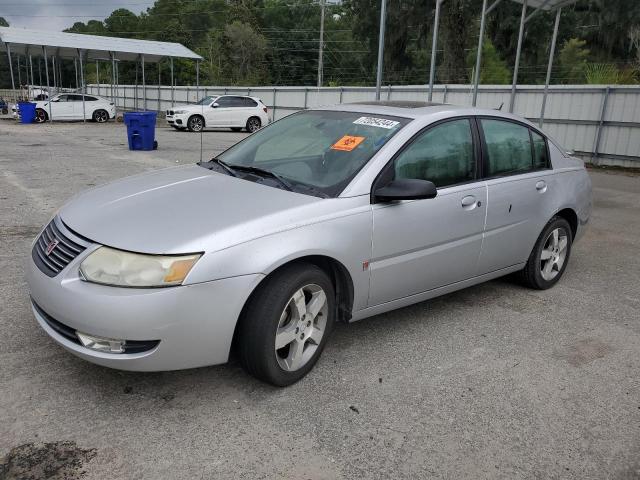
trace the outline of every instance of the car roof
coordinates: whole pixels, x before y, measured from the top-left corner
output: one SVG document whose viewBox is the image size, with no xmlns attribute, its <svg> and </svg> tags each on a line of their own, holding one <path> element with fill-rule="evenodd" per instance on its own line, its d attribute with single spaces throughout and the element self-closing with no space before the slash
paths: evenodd
<svg viewBox="0 0 640 480">
<path fill-rule="evenodd" d="M 324 106 L 315 108 L 315 110 L 327 110 L 373 114 L 385 115 L 401 117 L 411 119 L 427 119 L 427 117 L 434 116 L 443 117 L 439 114 L 449 114 L 452 116 L 491 116 L 514 120 L 519 122 L 528 124 L 538 130 L 538 127 L 526 119 L 522 117 L 499 110 L 430 102 L 408 101 L 403 100 L 383 101 L 375 101 L 375 100 Z"/>
</svg>

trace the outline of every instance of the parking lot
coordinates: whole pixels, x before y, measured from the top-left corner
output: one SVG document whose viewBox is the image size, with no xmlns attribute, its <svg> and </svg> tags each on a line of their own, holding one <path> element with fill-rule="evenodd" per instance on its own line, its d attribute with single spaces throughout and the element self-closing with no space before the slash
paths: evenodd
<svg viewBox="0 0 640 480">
<path fill-rule="evenodd" d="M 245 374 L 235 360 L 226 365 L 165 373 L 136 373 L 116 371 L 89 364 L 65 352 L 40 329 L 32 315 L 23 270 L 32 239 L 57 208 L 77 192 L 133 173 L 199 161 L 201 138 L 205 160 L 246 135 L 217 130 L 200 135 L 159 127 L 157 152 L 128 152 L 123 124 L 72 124 L 22 125 L 4 119 L 0 123 L 0 385 L 0 458 L 15 471 L 58 471 L 58 478 L 231 479 L 287 479 L 513 478 L 639 479 L 640 471 L 640 176 L 622 172 L 592 172 L 595 206 L 589 231 L 573 250 L 569 267 L 559 285 L 548 291 L 530 291 L 505 278 L 349 325 L 339 325 L 316 368 L 300 382 L 284 390 L 270 387 Z"/>
</svg>

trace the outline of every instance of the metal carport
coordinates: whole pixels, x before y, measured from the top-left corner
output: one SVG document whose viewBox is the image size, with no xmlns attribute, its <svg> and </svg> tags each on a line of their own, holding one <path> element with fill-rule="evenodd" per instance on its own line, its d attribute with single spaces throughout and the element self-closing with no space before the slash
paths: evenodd
<svg viewBox="0 0 640 480">
<path fill-rule="evenodd" d="M 80 64 L 80 87 L 79 87 L 76 73 L 76 88 L 81 88 L 82 92 L 86 93 L 83 62 L 95 61 L 97 72 L 100 61 L 112 63 L 112 71 L 111 96 L 115 103 L 114 88 L 117 84 L 117 61 L 130 61 L 141 62 L 144 107 L 146 111 L 146 86 L 144 66 L 145 62 L 156 63 L 165 58 L 170 60 L 172 99 L 174 94 L 174 77 L 173 58 L 190 59 L 196 61 L 196 88 L 199 89 L 199 63 L 203 58 L 179 43 L 164 42 L 91 35 L 0 27 L 0 49 L 7 52 L 10 70 L 12 87 L 15 91 L 15 82 L 12 63 L 12 53 L 23 55 L 29 60 L 31 83 L 34 84 L 32 56 L 40 56 L 44 58 L 47 89 L 51 91 L 49 76 L 48 59 L 51 55 L 55 74 L 55 58 L 65 58 L 78 60 Z M 51 102 L 49 102 L 49 121 L 53 120 L 51 113 Z M 85 108 L 83 96 L 83 113 Z"/>
<path fill-rule="evenodd" d="M 509 112 L 513 112 L 515 97 L 521 49 L 526 25 L 531 18 L 541 11 L 555 11 L 556 15 L 549 53 L 545 85 L 539 121 L 540 128 L 542 127 L 547 96 L 557 37 L 560 17 L 562 8 L 578 1 L 579 0 L 510 0 L 522 4 L 522 8 L 513 76 L 509 106 Z M 475 66 L 473 74 L 473 89 L 472 106 L 476 105 L 481 66 L 485 22 L 486 16 L 500 4 L 502 0 L 494 0 L 489 7 L 487 0 L 483 0 L 477 53 Z M 435 66 L 440 8 L 444 0 L 436 0 L 436 5 L 433 34 L 429 82 L 429 89 L 428 100 L 432 101 L 433 87 L 435 75 Z M 526 14 L 528 8 L 534 9 L 531 13 Z"/>
</svg>

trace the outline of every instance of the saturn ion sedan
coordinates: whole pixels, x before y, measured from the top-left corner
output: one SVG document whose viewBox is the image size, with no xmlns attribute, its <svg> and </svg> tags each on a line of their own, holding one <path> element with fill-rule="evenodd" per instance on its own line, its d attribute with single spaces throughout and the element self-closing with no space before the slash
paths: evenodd
<svg viewBox="0 0 640 480">
<path fill-rule="evenodd" d="M 233 347 L 246 371 L 278 387 L 292 384 L 311 370 L 326 345 L 335 323 L 358 320 L 516 272 L 530 288 L 548 289 L 559 281 L 568 265 L 573 243 L 583 234 L 591 212 L 591 183 L 582 161 L 567 154 L 554 141 L 526 120 L 499 111 L 410 102 L 370 102 L 309 110 L 290 115 L 249 136 L 210 161 L 133 176 L 83 193 L 65 204 L 35 240 L 27 270 L 34 314 L 41 327 L 66 350 L 93 363 L 125 370 L 150 371 L 180 369 L 225 363 Z"/>
</svg>

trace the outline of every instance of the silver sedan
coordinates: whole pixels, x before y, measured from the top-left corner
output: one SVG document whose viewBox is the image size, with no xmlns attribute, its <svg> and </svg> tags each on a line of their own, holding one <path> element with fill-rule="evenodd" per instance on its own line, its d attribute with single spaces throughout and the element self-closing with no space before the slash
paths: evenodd
<svg viewBox="0 0 640 480">
<path fill-rule="evenodd" d="M 233 347 L 247 372 L 280 387 L 298 381 L 316 364 L 336 322 L 352 322 L 515 272 L 530 288 L 547 289 L 559 281 L 567 267 L 573 243 L 582 235 L 591 213 L 591 183 L 582 161 L 568 155 L 551 138 L 522 118 L 496 111 L 412 102 L 368 102 L 297 112 L 255 133 L 208 162 L 134 176 L 83 193 L 65 205 L 35 239 L 27 271 L 35 319 L 53 339 L 75 355 L 98 364 L 126 370 L 153 371 L 189 368 L 226 362 Z"/>
</svg>

